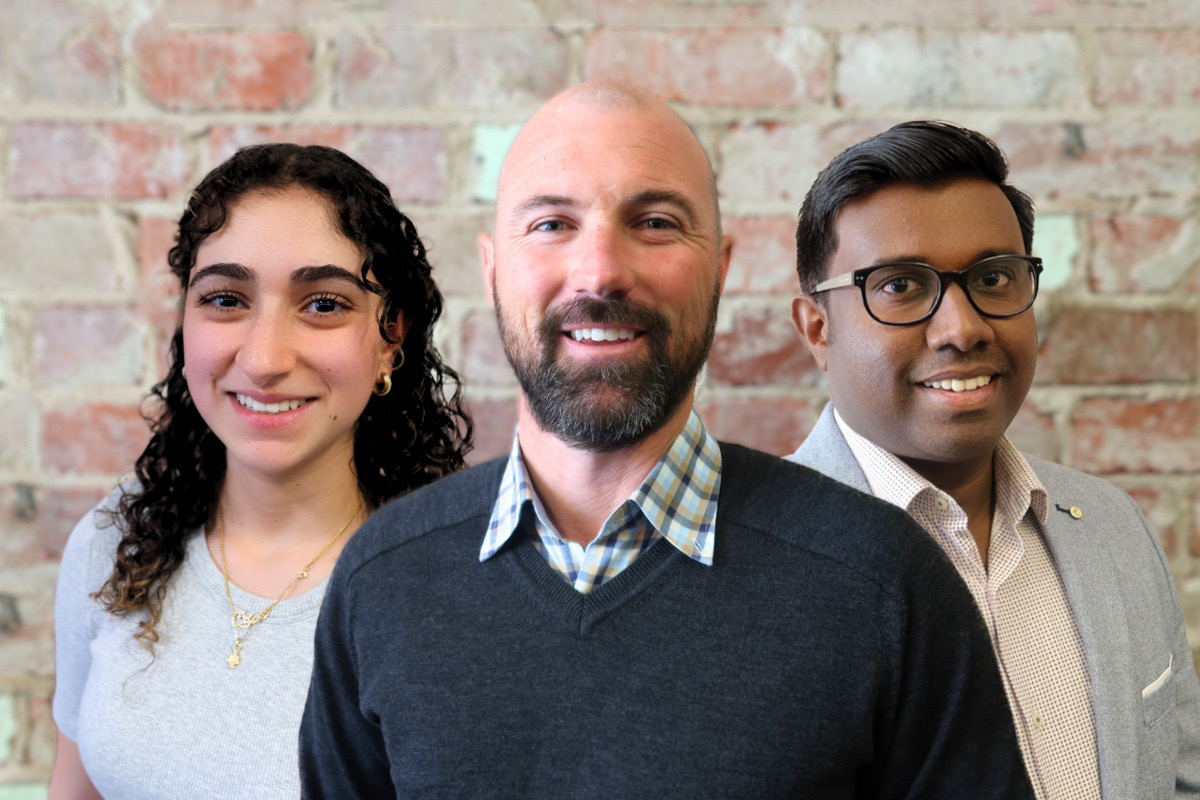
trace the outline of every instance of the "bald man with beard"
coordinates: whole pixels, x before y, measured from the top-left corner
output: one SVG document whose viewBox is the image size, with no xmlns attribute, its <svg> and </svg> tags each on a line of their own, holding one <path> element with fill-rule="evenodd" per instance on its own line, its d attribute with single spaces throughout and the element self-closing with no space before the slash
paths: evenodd
<svg viewBox="0 0 1200 800">
<path fill-rule="evenodd" d="M 457 474 L 379 510 L 349 543 L 335 571 L 318 624 L 314 673 L 300 735 L 304 797 L 905 798 L 1031 798 L 986 630 L 947 558 L 902 511 L 777 458 L 713 439 L 692 407 L 696 378 L 708 354 L 732 245 L 721 232 L 712 170 L 694 134 L 667 105 L 635 86 L 598 81 L 577 86 L 552 100 L 523 127 L 502 168 L 493 233 L 480 239 L 484 275 L 506 353 L 521 386 L 518 430 L 509 456 Z"/>
</svg>

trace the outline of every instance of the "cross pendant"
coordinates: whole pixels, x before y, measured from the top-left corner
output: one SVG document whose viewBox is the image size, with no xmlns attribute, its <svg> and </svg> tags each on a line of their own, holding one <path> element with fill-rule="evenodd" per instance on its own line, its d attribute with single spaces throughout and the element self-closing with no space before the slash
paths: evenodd
<svg viewBox="0 0 1200 800">
<path fill-rule="evenodd" d="M 227 659 L 228 666 L 232 669 L 237 667 L 241 662 L 240 653 L 241 641 L 239 638 L 235 643 L 234 651 Z"/>
</svg>

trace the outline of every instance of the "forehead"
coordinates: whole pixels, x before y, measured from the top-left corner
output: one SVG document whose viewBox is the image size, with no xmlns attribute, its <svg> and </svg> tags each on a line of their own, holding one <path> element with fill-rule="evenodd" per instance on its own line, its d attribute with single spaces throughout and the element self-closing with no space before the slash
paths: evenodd
<svg viewBox="0 0 1200 800">
<path fill-rule="evenodd" d="M 357 243 L 346 237 L 337 226 L 334 209 L 327 199 L 315 193 L 301 189 L 289 189 L 279 192 L 251 192 L 238 198 L 228 209 L 224 225 L 204 240 L 198 249 L 196 266 L 222 260 L 272 262 L 279 261 L 299 266 L 321 263 L 333 263 L 353 269 L 358 264 L 339 262 L 360 260 L 363 254 Z"/>
<path fill-rule="evenodd" d="M 921 260 L 943 269 L 959 269 L 984 255 L 994 253 L 1024 253 L 1023 239 L 1015 211 L 999 186 L 986 180 L 972 178 L 955 180 L 933 187 L 904 184 L 891 185 L 846 203 L 833 224 L 838 244 L 831 265 L 831 274 L 891 260 Z"/>
<path fill-rule="evenodd" d="M 640 194 L 658 191 L 678 193 L 706 217 L 716 215 L 712 199 L 711 171 L 703 151 L 684 123 L 670 111 L 653 108 L 599 109 L 569 105 L 535 117 L 514 143 L 502 171 L 497 211 L 501 215 L 511 213 L 530 197 L 548 195 L 568 197 L 583 203 L 618 202 Z"/>
</svg>

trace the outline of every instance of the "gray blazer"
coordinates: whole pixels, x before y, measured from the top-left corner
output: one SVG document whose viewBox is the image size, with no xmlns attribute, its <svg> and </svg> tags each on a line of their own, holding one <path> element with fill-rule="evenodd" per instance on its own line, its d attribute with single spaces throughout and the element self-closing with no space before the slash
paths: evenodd
<svg viewBox="0 0 1200 800">
<path fill-rule="evenodd" d="M 1183 617 L 1167 561 L 1146 521 L 1129 496 L 1111 484 L 1063 466 L 1025 456 L 1048 492 L 1049 516 L 1043 533 L 1048 548 L 1056 563 L 1081 634 L 1093 692 L 1102 797 L 1106 800 L 1157 800 L 1161 798 L 1200 797 L 1200 688 L 1185 634 Z M 830 403 L 806 441 L 788 460 L 803 464 L 869 494 L 869 483 L 835 422 Z"/>
</svg>

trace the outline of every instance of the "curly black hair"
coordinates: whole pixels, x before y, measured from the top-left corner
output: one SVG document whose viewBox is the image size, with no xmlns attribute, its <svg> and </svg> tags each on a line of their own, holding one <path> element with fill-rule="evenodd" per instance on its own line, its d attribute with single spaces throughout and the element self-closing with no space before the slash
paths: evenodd
<svg viewBox="0 0 1200 800">
<path fill-rule="evenodd" d="M 379 331 L 385 340 L 395 342 L 389 330 L 402 312 L 409 327 L 394 363 L 394 390 L 383 396 L 372 394 L 354 432 L 354 468 L 361 493 L 372 508 L 463 467 L 473 428 L 463 408 L 461 378 L 443 362 L 431 336 L 444 302 L 434 282 L 423 245 L 412 222 L 397 209 L 386 186 L 352 158 L 330 147 L 276 143 L 243 148 L 208 174 L 196 188 L 179 222 L 176 243 L 167 259 L 185 294 L 198 249 L 206 238 L 222 228 L 234 203 L 249 193 L 306 189 L 328 200 L 343 233 L 366 253 L 360 277 L 380 298 Z M 147 615 L 135 636 L 144 647 L 152 649 L 168 580 L 183 560 L 186 534 L 207 522 L 218 497 L 226 470 L 225 446 L 212 432 L 193 403 L 184 376 L 183 336 L 181 323 L 171 339 L 167 377 L 153 387 L 145 415 L 153 435 L 135 465 L 136 482 L 127 483 L 112 516 L 124 535 L 117 548 L 113 573 L 96 595 L 109 612 L 123 617 L 145 608 Z"/>
</svg>

